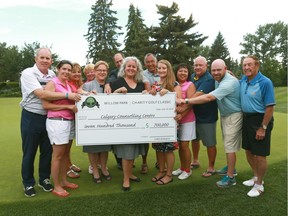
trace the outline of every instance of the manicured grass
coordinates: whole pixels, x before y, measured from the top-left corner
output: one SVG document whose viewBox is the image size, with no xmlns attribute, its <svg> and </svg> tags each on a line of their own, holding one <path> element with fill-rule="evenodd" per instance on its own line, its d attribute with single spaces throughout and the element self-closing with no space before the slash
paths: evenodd
<svg viewBox="0 0 288 216">
<path fill-rule="evenodd" d="M 243 180 L 250 178 L 251 174 L 243 149 L 237 155 L 237 185 L 228 189 L 220 189 L 215 186 L 215 182 L 221 178 L 217 175 L 207 178 L 201 177 L 201 173 L 206 169 L 207 159 L 205 148 L 201 147 L 200 154 L 201 167 L 194 170 L 192 176 L 183 182 L 174 177 L 173 183 L 163 186 L 156 185 L 149 180 L 158 171 L 154 168 L 155 158 L 155 151 L 150 147 L 148 158 L 149 172 L 146 176 L 139 174 L 141 163 L 140 156 L 135 163 L 134 173 L 142 179 L 142 183 L 132 183 L 132 191 L 127 193 L 122 192 L 121 188 L 122 174 L 116 167 L 113 154 L 109 155 L 108 168 L 113 177 L 111 182 L 104 181 L 101 185 L 93 183 L 91 177 L 87 172 L 88 164 L 87 155 L 83 153 L 81 147 L 72 146 L 72 161 L 82 168 L 81 177 L 71 181 L 79 184 L 80 188 L 71 192 L 71 196 L 65 199 L 58 198 L 50 193 L 46 193 L 36 186 L 37 194 L 35 198 L 26 198 L 23 193 L 21 178 L 21 140 L 19 126 L 21 111 L 19 106 L 20 98 L 0 98 L 0 141 L 1 149 L 0 153 L 1 163 L 0 202 L 0 215 L 103 215 L 230 215 L 287 215 L 287 114 L 275 112 L 275 126 L 273 130 L 271 154 L 268 158 L 269 168 L 265 180 L 265 192 L 262 197 L 251 199 L 246 194 L 250 189 L 241 184 Z M 217 170 L 225 165 L 225 156 L 219 128 L 218 126 L 218 152 L 216 165 Z M 179 166 L 178 152 L 175 150 L 176 160 L 175 169 Z M 35 162 L 35 175 L 37 180 L 38 158 Z"/>
<path fill-rule="evenodd" d="M 274 89 L 275 91 L 276 102 L 275 111 L 278 112 L 287 113 L 287 87 L 278 87 Z"/>
</svg>

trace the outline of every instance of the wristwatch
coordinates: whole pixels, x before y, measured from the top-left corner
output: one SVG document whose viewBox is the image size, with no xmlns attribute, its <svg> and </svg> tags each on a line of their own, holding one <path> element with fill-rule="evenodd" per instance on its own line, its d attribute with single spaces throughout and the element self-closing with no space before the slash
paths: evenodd
<svg viewBox="0 0 288 216">
<path fill-rule="evenodd" d="M 265 131 L 267 129 L 267 125 L 263 124 L 261 126 Z"/>
<path fill-rule="evenodd" d="M 187 97 L 185 100 L 186 105 L 187 104 L 189 104 L 189 99 Z"/>
</svg>

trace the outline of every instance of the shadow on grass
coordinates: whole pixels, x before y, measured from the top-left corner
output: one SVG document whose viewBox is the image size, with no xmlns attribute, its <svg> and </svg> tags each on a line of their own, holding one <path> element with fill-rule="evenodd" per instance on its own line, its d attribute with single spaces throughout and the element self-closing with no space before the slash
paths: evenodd
<svg viewBox="0 0 288 216">
<path fill-rule="evenodd" d="M 246 172 L 237 177 L 238 185 L 228 189 L 220 189 L 215 186 L 215 182 L 216 178 L 209 178 L 204 181 L 199 180 L 191 184 L 191 182 L 176 184 L 175 183 L 150 189 L 119 193 L 119 191 L 113 194 L 87 196 L 71 197 L 65 199 L 51 200 L 38 200 L 31 198 L 21 202 L 17 201 L 1 205 L 0 215 L 99 215 L 189 215 L 261 215 L 274 215 L 281 216 L 287 214 L 287 159 L 279 163 L 275 163 L 270 166 L 265 179 L 265 193 L 261 196 L 257 198 L 249 198 L 246 194 L 250 189 L 241 184 L 242 181 L 249 177 L 250 173 Z"/>
</svg>

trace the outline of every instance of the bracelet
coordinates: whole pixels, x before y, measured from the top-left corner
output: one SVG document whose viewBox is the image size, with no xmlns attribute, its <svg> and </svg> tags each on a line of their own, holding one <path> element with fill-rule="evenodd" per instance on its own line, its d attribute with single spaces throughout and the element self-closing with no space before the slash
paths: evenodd
<svg viewBox="0 0 288 216">
<path fill-rule="evenodd" d="M 68 99 L 68 93 L 66 93 L 66 99 Z"/>
</svg>

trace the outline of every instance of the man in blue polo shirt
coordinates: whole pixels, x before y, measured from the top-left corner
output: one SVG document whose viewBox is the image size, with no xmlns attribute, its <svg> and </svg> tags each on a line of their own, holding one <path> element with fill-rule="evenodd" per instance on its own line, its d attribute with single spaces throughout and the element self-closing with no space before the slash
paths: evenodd
<svg viewBox="0 0 288 216">
<path fill-rule="evenodd" d="M 246 186 L 252 186 L 254 187 L 246 194 L 251 197 L 259 197 L 264 191 L 264 183 L 263 179 L 267 169 L 267 163 L 266 156 L 270 156 L 270 148 L 271 132 L 273 128 L 273 115 L 275 103 L 274 90 L 273 83 L 259 71 L 260 63 L 257 57 L 253 56 L 249 56 L 243 59 L 242 67 L 244 75 L 240 82 L 241 88 L 241 105 L 243 113 L 243 123 L 242 148 L 246 150 L 246 154 L 247 160 L 253 172 L 253 177 L 242 183 Z"/>
<path fill-rule="evenodd" d="M 203 145 L 207 147 L 208 162 L 209 162 L 207 170 L 201 175 L 204 177 L 209 177 L 215 174 L 216 172 L 214 168 L 217 153 L 216 142 L 216 123 L 218 119 L 217 101 L 212 101 L 205 104 L 201 104 L 193 106 L 194 111 L 196 118 L 196 139 L 192 141 L 192 146 L 193 160 L 192 167 L 198 167 L 199 165 L 198 157 L 200 145 L 200 140 L 202 140 Z M 194 60 L 194 73 L 191 75 L 190 79 L 194 84 L 196 88 L 196 92 L 193 97 L 196 97 L 205 94 L 209 93 L 215 89 L 214 80 L 209 72 L 208 73 L 207 67 L 208 67 L 206 58 L 199 56 Z"/>
<path fill-rule="evenodd" d="M 217 101 L 217 102 L 221 117 L 221 125 L 223 142 L 226 155 L 227 163 L 228 170 L 226 175 L 220 181 L 216 182 L 217 186 L 222 188 L 231 186 L 232 185 L 236 185 L 236 180 L 234 176 L 234 172 L 236 161 L 236 152 L 240 151 L 241 147 L 242 136 L 242 114 L 240 100 L 240 84 L 238 79 L 228 73 L 225 63 L 222 59 L 218 59 L 212 62 L 211 69 L 212 75 L 215 81 L 215 89 L 209 93 L 193 98 L 181 100 L 182 103 L 194 104 L 203 104 L 208 103 L 212 101 Z"/>
</svg>

